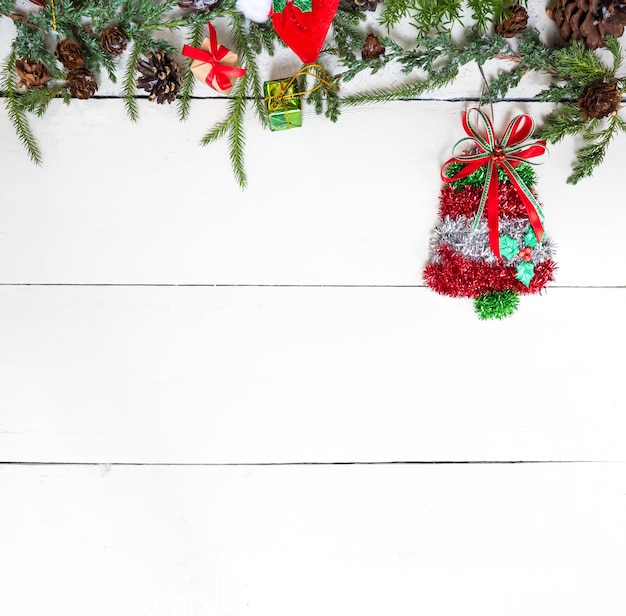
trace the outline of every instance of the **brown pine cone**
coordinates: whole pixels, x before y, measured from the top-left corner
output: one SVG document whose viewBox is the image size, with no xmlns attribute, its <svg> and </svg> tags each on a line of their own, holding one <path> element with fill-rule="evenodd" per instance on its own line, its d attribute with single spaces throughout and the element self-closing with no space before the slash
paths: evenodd
<svg viewBox="0 0 626 616">
<path fill-rule="evenodd" d="M 84 59 L 82 49 L 79 44 L 69 39 L 64 39 L 58 42 L 55 52 L 56 57 L 67 70 L 72 71 L 84 67 Z"/>
<path fill-rule="evenodd" d="M 94 95 L 98 88 L 95 76 L 88 70 L 84 68 L 79 68 L 69 72 L 66 79 L 66 84 L 71 96 L 80 99 L 89 99 Z"/>
<path fill-rule="evenodd" d="M 557 0 L 555 7 L 547 11 L 550 18 L 555 21 L 564 40 L 583 40 L 588 49 L 596 49 L 605 45 L 605 37 L 609 35 L 618 38 L 623 35 L 626 22 L 626 5 L 620 0 Z"/>
<path fill-rule="evenodd" d="M 178 3 L 179 8 L 186 10 L 206 10 L 211 9 L 215 7 L 219 4 L 220 0 L 180 0 Z"/>
<path fill-rule="evenodd" d="M 112 55 L 121 55 L 125 50 L 127 46 L 127 40 L 124 34 L 116 27 L 111 26 L 104 29 L 100 38 L 100 45 L 104 51 Z"/>
<path fill-rule="evenodd" d="M 15 63 L 15 70 L 20 80 L 16 85 L 19 87 L 24 87 L 28 89 L 41 89 L 45 87 L 47 82 L 51 79 L 51 75 L 45 65 L 39 62 L 32 62 L 29 60 L 22 60 L 18 59 Z"/>
<path fill-rule="evenodd" d="M 363 60 L 370 60 L 375 59 L 385 53 L 385 47 L 381 44 L 379 39 L 372 33 L 368 33 L 361 51 L 361 56 Z"/>
<path fill-rule="evenodd" d="M 621 93 L 615 84 L 611 83 L 598 83 L 586 87 L 581 97 L 578 101 L 578 105 L 585 120 L 593 119 L 600 119 L 616 113 L 620 107 L 621 99 Z"/>
<path fill-rule="evenodd" d="M 344 8 L 352 10 L 369 11 L 375 11 L 379 4 L 384 0 L 340 0 L 340 5 Z"/>
<path fill-rule="evenodd" d="M 148 52 L 146 60 L 142 59 L 137 63 L 137 70 L 142 74 L 137 80 L 137 86 L 150 93 L 149 98 L 150 101 L 155 101 L 160 104 L 166 103 L 170 103 L 175 100 L 176 96 L 182 85 L 182 81 L 179 68 L 171 55 L 161 51 L 151 52 Z"/>
<path fill-rule="evenodd" d="M 521 33 L 526 28 L 528 20 L 528 14 L 526 8 L 520 5 L 516 5 L 511 8 L 511 12 L 509 17 L 499 22 L 496 26 L 496 32 L 505 38 L 511 38 Z"/>
</svg>

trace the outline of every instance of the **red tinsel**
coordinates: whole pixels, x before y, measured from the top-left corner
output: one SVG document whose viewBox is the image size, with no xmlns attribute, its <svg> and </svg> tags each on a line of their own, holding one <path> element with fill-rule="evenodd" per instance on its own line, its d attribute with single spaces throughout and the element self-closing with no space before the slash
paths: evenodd
<svg viewBox="0 0 626 616">
<path fill-rule="evenodd" d="M 453 218 L 461 216 L 474 217 L 478 209 L 483 189 L 471 186 L 466 186 L 456 189 L 451 186 L 444 186 L 441 191 L 440 200 L 440 217 L 449 216 Z M 511 218 L 528 218 L 526 208 L 514 186 L 508 183 L 499 183 L 499 215 Z M 486 218 L 487 212 L 486 207 L 482 216 Z"/>
<path fill-rule="evenodd" d="M 427 285 L 438 293 L 455 297 L 478 297 L 492 291 L 512 290 L 524 294 L 538 293 L 552 280 L 556 265 L 554 261 L 550 260 L 537 264 L 529 288 L 515 278 L 517 272 L 515 267 L 505 265 L 501 262 L 491 264 L 466 258 L 452 250 L 449 245 L 441 245 L 435 250 L 439 262 L 427 264 L 424 271 L 424 279 Z"/>
</svg>

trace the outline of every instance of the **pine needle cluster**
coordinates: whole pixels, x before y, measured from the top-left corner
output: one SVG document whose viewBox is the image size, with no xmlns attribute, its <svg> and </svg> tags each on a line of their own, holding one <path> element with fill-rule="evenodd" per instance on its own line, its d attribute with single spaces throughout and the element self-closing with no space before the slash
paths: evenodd
<svg viewBox="0 0 626 616">
<path fill-rule="evenodd" d="M 619 75 L 623 53 L 617 40 L 607 37 L 606 46 L 614 62 L 608 66 L 595 51 L 589 51 L 576 40 L 561 47 L 546 46 L 535 32 L 527 31 L 512 45 L 509 40 L 491 32 L 492 25 L 507 16 L 513 4 L 510 0 L 384 0 L 378 17 L 380 24 L 390 29 L 388 36 L 379 38 L 386 51 L 378 58 L 364 60 L 360 57 L 366 34 L 362 12 L 339 7 L 333 21 L 328 46 L 323 50 L 318 63 L 304 67 L 307 74 L 299 88 L 303 99 L 316 113 L 336 122 L 343 107 L 415 98 L 453 83 L 463 66 L 474 63 L 481 69 L 488 61 L 499 61 L 500 73 L 485 86 L 482 103 L 504 100 L 529 72 L 547 75 L 549 84 L 535 94 L 535 99 L 556 105 L 542 128 L 541 136 L 553 143 L 572 135 L 583 141 L 569 181 L 575 183 L 588 175 L 604 160 L 609 143 L 626 129 L 626 124 L 617 113 L 602 119 L 584 117 L 578 102 L 588 86 L 600 83 L 614 84 L 623 94 L 626 80 Z M 247 182 L 244 161 L 246 113 L 250 108 L 263 127 L 269 126 L 259 59 L 273 56 L 283 44 L 269 21 L 262 24 L 249 23 L 235 7 L 236 0 L 223 0 L 211 9 L 185 11 L 178 6 L 178 0 L 54 0 L 56 29 L 52 29 L 52 3 L 26 11 L 13 0 L 0 0 L 0 15 L 11 16 L 17 28 L 11 51 L 0 72 L 2 95 L 15 131 L 34 162 L 41 163 L 41 153 L 29 124 L 29 114 L 44 115 L 51 102 L 59 98 L 69 104 L 72 100 L 67 87 L 67 73 L 53 53 L 58 40 L 68 38 L 80 44 L 86 69 L 97 76 L 106 75 L 113 82 L 121 76 L 121 91 L 130 121 L 139 119 L 138 94 L 136 88 L 137 62 L 151 51 L 165 51 L 173 55 L 181 67 L 182 85 L 177 96 L 178 117 L 182 122 L 190 116 L 196 82 L 189 60 L 168 42 L 167 32 L 181 28 L 187 45 L 198 48 L 206 34 L 206 22 L 224 17 L 246 75 L 235 83 L 228 101 L 225 118 L 214 125 L 200 141 L 204 146 L 223 138 L 227 139 L 234 176 L 242 188 Z M 339 87 L 362 73 L 375 74 L 394 64 L 405 77 L 395 88 L 366 91 L 342 97 Z M 19 87 L 15 63 L 19 59 L 45 65 L 51 77 L 44 87 L 29 89 Z M 112 25 L 122 31 L 128 43 L 124 66 L 120 66 L 120 57 L 108 54 L 99 41 L 101 33 Z M 416 38 L 409 48 L 394 37 L 391 29 L 405 20 L 415 28 Z M 326 67 L 328 58 L 337 59 L 340 69 L 335 76 Z"/>
</svg>

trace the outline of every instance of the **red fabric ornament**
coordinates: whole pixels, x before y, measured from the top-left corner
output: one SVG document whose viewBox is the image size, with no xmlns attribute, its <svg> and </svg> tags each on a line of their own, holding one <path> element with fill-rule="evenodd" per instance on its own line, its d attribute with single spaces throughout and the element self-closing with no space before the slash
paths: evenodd
<svg viewBox="0 0 626 616">
<path fill-rule="evenodd" d="M 321 51 L 325 39 L 339 4 L 339 0 L 312 0 L 312 10 L 304 12 L 294 5 L 293 0 L 287 0 L 284 10 L 278 13 L 272 12 L 272 20 L 275 31 L 285 44 L 291 48 L 306 65 L 316 61 Z"/>
</svg>

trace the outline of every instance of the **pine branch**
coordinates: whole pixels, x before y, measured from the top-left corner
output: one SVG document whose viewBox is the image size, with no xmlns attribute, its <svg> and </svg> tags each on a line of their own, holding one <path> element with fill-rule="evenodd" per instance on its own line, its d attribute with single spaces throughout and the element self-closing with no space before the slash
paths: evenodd
<svg viewBox="0 0 626 616">
<path fill-rule="evenodd" d="M 215 142 L 224 136 L 228 136 L 229 156 L 234 175 L 238 184 L 243 190 L 247 185 L 247 178 L 244 161 L 245 135 L 244 121 L 247 104 L 247 98 L 245 94 L 248 88 L 248 73 L 246 72 L 235 84 L 232 96 L 228 105 L 228 113 L 226 119 L 216 125 L 202 137 L 200 144 L 205 146 Z"/>
<path fill-rule="evenodd" d="M 242 65 L 246 70 L 244 83 L 247 89 L 241 91 L 243 96 L 247 95 L 252 97 L 254 102 L 254 108 L 261 125 L 265 128 L 269 126 L 269 122 L 263 94 L 263 87 L 256 61 L 256 55 L 248 40 L 245 28 L 245 19 L 242 13 L 236 11 L 231 17 L 230 22 L 232 34 L 237 48 L 241 54 L 242 60 Z"/>
<path fill-rule="evenodd" d="M 304 89 L 309 90 L 309 94 L 304 98 L 308 103 L 313 105 L 316 114 L 321 115 L 322 113 L 333 122 L 336 122 L 340 114 L 340 100 L 338 94 L 339 85 L 338 84 L 339 78 L 331 74 L 320 64 L 306 65 L 302 68 L 314 76 L 313 78 L 314 82 L 310 85 L 307 83 Z"/>
<path fill-rule="evenodd" d="M 192 73 L 191 68 L 192 59 L 188 59 L 183 69 L 184 73 L 182 88 L 177 100 L 178 110 L 178 117 L 181 122 L 187 120 L 190 113 L 191 99 L 196 81 L 195 75 Z M 193 24 L 187 38 L 187 44 L 195 48 L 199 48 L 203 40 L 204 26 L 204 22 L 198 22 Z"/>
<path fill-rule="evenodd" d="M 136 89 L 135 72 L 136 74 L 136 66 L 139 60 L 142 50 L 138 42 L 135 42 L 129 55 L 127 66 L 125 70 L 122 87 L 125 108 L 129 117 L 132 122 L 137 122 L 139 117 L 139 111 L 137 101 L 135 97 Z"/>
<path fill-rule="evenodd" d="M 563 140 L 567 136 L 575 135 L 583 131 L 588 123 L 583 117 L 579 108 L 571 104 L 565 104 L 547 117 L 543 126 L 540 132 L 540 137 L 551 143 L 557 143 Z"/>
<path fill-rule="evenodd" d="M 36 140 L 33 134 L 24 108 L 17 91 L 14 75 L 16 56 L 14 51 L 9 54 L 1 70 L 1 89 L 3 90 L 6 101 L 6 108 L 9 119 L 13 126 L 20 141 L 23 145 L 32 161 L 38 165 L 42 165 L 42 156 Z"/>
<path fill-rule="evenodd" d="M 230 159 L 236 181 L 243 190 L 247 185 L 247 176 L 245 171 L 244 158 L 245 137 L 244 128 L 244 121 L 247 104 L 245 93 L 248 87 L 248 72 L 239 81 L 236 85 L 235 92 L 229 105 L 231 118 L 231 124 L 228 136 Z"/>
<path fill-rule="evenodd" d="M 602 163 L 605 157 L 608 146 L 617 133 L 626 131 L 626 124 L 617 114 L 611 117 L 606 128 L 598 132 L 594 132 L 591 128 L 583 134 L 584 140 L 590 142 L 581 148 L 577 154 L 578 158 L 573 167 L 573 174 L 567 179 L 567 183 L 575 185 L 583 178 L 591 176 L 594 169 Z"/>
</svg>

